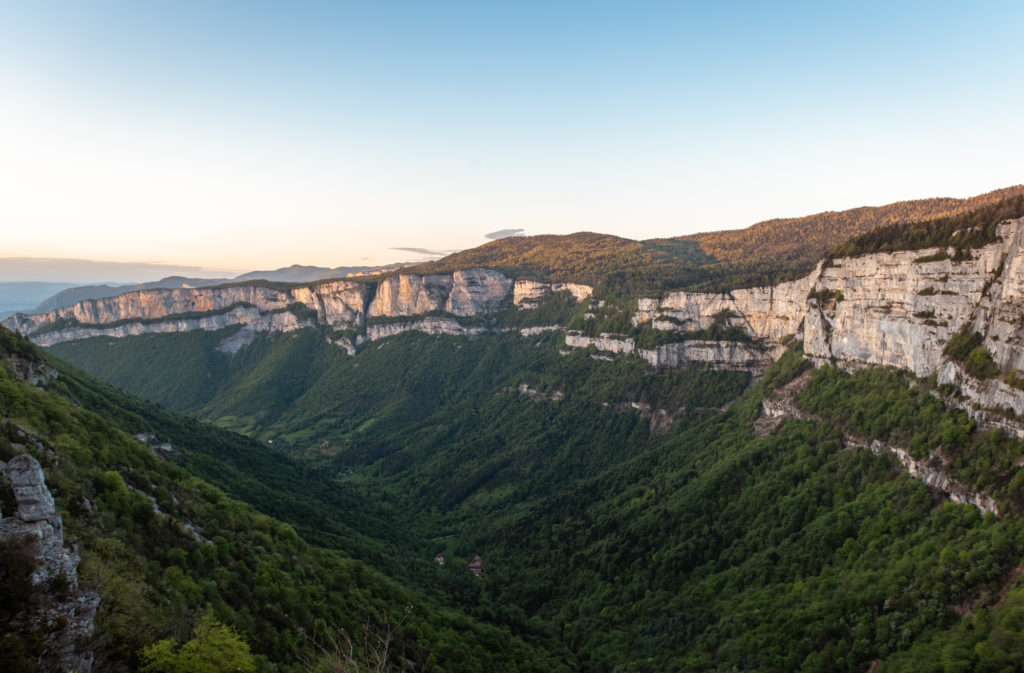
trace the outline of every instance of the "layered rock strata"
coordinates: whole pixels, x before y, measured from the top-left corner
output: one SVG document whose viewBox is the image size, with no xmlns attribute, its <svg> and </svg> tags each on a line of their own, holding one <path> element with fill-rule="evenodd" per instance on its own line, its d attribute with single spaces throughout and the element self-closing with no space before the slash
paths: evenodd
<svg viewBox="0 0 1024 673">
<path fill-rule="evenodd" d="M 1002 373 L 1024 369 L 1024 253 L 1022 245 L 1023 219 L 1004 223 L 998 227 L 999 241 L 975 250 L 964 260 L 945 259 L 920 261 L 955 252 L 938 249 L 875 254 L 837 260 L 822 272 L 813 290 L 837 293 L 842 299 L 822 302 L 815 298 L 808 299 L 804 333 L 804 354 L 819 364 L 829 362 L 851 369 L 868 365 L 895 366 L 924 378 L 934 373 L 939 384 L 954 384 L 965 396 L 970 406 L 1012 410 L 1015 414 L 1024 414 L 1024 392 L 995 377 L 981 381 L 968 375 L 961 364 L 948 358 L 943 351 L 952 336 L 963 328 L 983 335 L 983 343 Z"/>
<path fill-rule="evenodd" d="M 821 270 L 820 266 L 805 278 L 769 287 L 741 289 L 725 293 L 671 292 L 664 299 L 642 298 L 638 300 L 638 309 L 631 318 L 634 327 L 650 322 L 655 330 L 682 332 L 707 329 L 717 320 L 725 319 L 730 325 L 741 328 L 752 338 L 779 341 L 788 336 L 796 334 L 807 312 L 807 298 L 817 282 Z"/>
<path fill-rule="evenodd" d="M 592 294 L 593 289 L 589 286 L 575 283 L 546 283 L 525 279 L 520 279 L 515 282 L 513 290 L 513 304 L 522 309 L 536 308 L 543 299 L 556 292 L 569 292 L 577 302 L 581 302 L 589 298 Z"/>
<path fill-rule="evenodd" d="M 608 334 L 592 337 L 568 331 L 567 347 L 593 347 L 606 353 L 638 355 L 657 368 L 699 362 L 721 367 L 759 369 L 779 355 L 787 338 L 801 338 L 806 356 L 817 364 L 832 363 L 850 369 L 870 365 L 893 366 L 958 387 L 965 397 L 964 406 L 1024 415 L 1024 391 L 1002 380 L 1018 370 L 1024 378 L 1024 257 L 1024 218 L 999 224 L 997 242 L 971 251 L 967 259 L 956 259 L 952 248 L 873 254 L 833 260 L 801 279 L 769 287 L 741 289 L 726 293 L 671 292 L 663 298 L 639 298 L 631 319 L 634 326 L 648 325 L 656 330 L 680 334 L 679 342 L 652 349 L 640 349 L 629 336 Z M 225 286 L 213 288 L 138 291 L 106 299 L 88 301 L 41 315 L 11 317 L 3 325 L 23 332 L 42 345 L 95 336 L 119 336 L 243 325 L 243 333 L 225 340 L 221 349 L 233 353 L 260 331 L 285 331 L 322 324 L 348 333 L 331 340 L 351 353 L 366 341 L 412 330 L 446 334 L 475 335 L 485 330 L 455 320 L 493 314 L 511 304 L 529 310 L 552 292 L 569 292 L 580 302 L 592 296 L 589 286 L 511 279 L 494 270 L 470 269 L 447 275 L 425 276 L 399 273 L 377 283 L 337 280 L 302 286 Z M 1002 375 L 979 381 L 943 353 L 947 342 L 962 328 L 981 334 Z M 746 341 L 686 341 L 681 335 L 717 325 L 742 330 Z M 1024 437 L 1023 429 L 1007 422 L 1006 427 Z"/>
<path fill-rule="evenodd" d="M 251 342 L 256 332 L 285 332 L 316 325 L 362 332 L 354 338 L 336 340 L 353 350 L 359 343 L 410 330 L 455 334 L 478 333 L 477 328 L 463 328 L 454 321 L 440 322 L 424 314 L 445 314 L 462 318 L 493 314 L 510 303 L 527 309 L 552 292 L 568 291 L 579 301 L 591 296 L 589 285 L 515 281 L 494 270 L 470 268 L 447 275 L 422 276 L 398 273 L 377 283 L 348 280 L 336 280 L 300 286 L 280 285 L 235 285 L 201 288 L 139 290 L 108 298 L 89 300 L 39 315 L 16 314 L 1 323 L 7 328 L 21 332 L 42 346 L 100 336 L 119 337 L 200 330 L 213 331 L 240 325 L 244 329 L 221 345 L 221 350 L 231 353 Z M 367 326 L 367 321 L 408 317 L 412 320 L 400 328 L 397 322 Z"/>
<path fill-rule="evenodd" d="M 785 347 L 778 343 L 702 340 L 690 340 L 666 344 L 648 349 L 638 348 L 634 339 L 612 334 L 603 333 L 596 337 L 585 336 L 577 332 L 566 332 L 565 344 L 572 348 L 594 348 L 599 351 L 617 354 L 636 354 L 654 368 L 678 368 L 696 364 L 718 369 L 761 371 L 777 359 Z"/>
</svg>

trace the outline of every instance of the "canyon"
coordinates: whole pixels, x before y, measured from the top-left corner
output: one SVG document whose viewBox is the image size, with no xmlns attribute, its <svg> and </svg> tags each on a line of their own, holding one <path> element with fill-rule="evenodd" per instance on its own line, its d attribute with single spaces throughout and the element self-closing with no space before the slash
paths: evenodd
<svg viewBox="0 0 1024 673">
<path fill-rule="evenodd" d="M 954 249 L 938 248 L 870 254 L 822 261 L 808 276 L 769 287 L 747 288 L 724 293 L 675 291 L 660 297 L 637 297 L 630 308 L 633 328 L 649 327 L 669 342 L 641 348 L 633 335 L 607 333 L 591 336 L 571 330 L 565 332 L 565 346 L 640 357 L 653 367 L 680 367 L 695 363 L 715 368 L 761 371 L 779 356 L 792 339 L 802 342 L 804 354 L 816 364 L 831 363 L 849 370 L 872 365 L 896 367 L 959 389 L 958 403 L 983 420 L 1024 436 L 1024 428 L 1012 419 L 1024 413 L 1024 391 L 1003 379 L 1024 367 L 1024 253 L 1024 218 L 1000 223 L 995 242 L 973 250 L 963 259 L 954 259 Z M 253 283 L 204 288 L 134 291 L 114 297 L 84 301 L 40 315 L 16 314 L 2 323 L 44 346 L 98 336 L 110 337 L 243 327 L 220 346 L 226 352 L 235 352 L 262 331 L 285 332 L 318 325 L 333 328 L 332 342 L 353 355 L 362 344 L 412 330 L 433 334 L 476 336 L 504 328 L 487 321 L 512 306 L 523 312 L 535 309 L 544 298 L 561 291 L 595 308 L 592 288 L 583 284 L 514 279 L 492 269 L 474 268 L 438 275 L 395 274 L 379 280 L 331 280 L 299 285 Z M 963 330 L 977 333 L 1003 376 L 978 379 L 943 351 L 953 336 Z M 743 339 L 711 340 L 694 335 L 717 323 L 732 327 Z M 543 325 L 522 329 L 524 335 L 565 326 Z"/>
</svg>

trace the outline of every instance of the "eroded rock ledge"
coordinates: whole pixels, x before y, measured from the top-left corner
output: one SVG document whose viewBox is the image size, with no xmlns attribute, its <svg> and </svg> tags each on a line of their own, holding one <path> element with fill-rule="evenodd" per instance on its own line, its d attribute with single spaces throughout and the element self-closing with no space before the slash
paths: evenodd
<svg viewBox="0 0 1024 673">
<path fill-rule="evenodd" d="M 879 440 L 862 437 L 844 432 L 843 437 L 844 447 L 848 449 L 868 449 L 877 455 L 889 453 L 914 478 L 924 483 L 931 488 L 944 494 L 953 502 L 973 505 L 984 513 L 1001 514 L 994 498 L 983 492 L 977 491 L 948 475 L 942 468 L 945 461 L 939 451 L 932 451 L 925 459 L 917 460 L 904 448 L 888 444 Z M 761 437 L 776 429 L 787 418 L 823 422 L 820 417 L 800 407 L 796 400 L 798 394 L 805 390 L 810 380 L 811 372 L 808 371 L 777 391 L 774 396 L 763 399 L 761 416 L 755 423 L 755 429 Z"/>
</svg>

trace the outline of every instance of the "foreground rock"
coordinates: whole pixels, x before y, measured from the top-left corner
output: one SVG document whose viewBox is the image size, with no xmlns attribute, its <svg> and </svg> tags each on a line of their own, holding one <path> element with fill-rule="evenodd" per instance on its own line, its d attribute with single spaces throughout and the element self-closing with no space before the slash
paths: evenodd
<svg viewBox="0 0 1024 673">
<path fill-rule="evenodd" d="M 32 587 L 28 621 L 31 630 L 38 630 L 45 634 L 44 649 L 38 660 L 41 670 L 86 673 L 92 670 L 93 656 L 88 644 L 94 629 L 93 621 L 99 602 L 98 595 L 79 590 L 77 570 L 80 559 L 74 542 L 64 540 L 61 517 L 56 511 L 51 493 L 46 486 L 42 470 L 36 459 L 28 455 L 18 455 L 5 464 L 0 461 L 0 473 L 8 482 L 17 504 L 16 512 L 0 513 L 0 541 L 16 545 L 33 566 L 30 580 Z"/>
</svg>

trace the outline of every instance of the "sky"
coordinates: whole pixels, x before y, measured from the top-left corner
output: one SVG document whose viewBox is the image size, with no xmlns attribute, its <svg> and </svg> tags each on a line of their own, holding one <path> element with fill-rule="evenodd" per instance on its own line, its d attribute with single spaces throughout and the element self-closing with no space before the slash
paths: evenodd
<svg viewBox="0 0 1024 673">
<path fill-rule="evenodd" d="M 86 259 L 188 267 L 219 274 L 303 264 L 335 267 L 421 260 L 481 244 L 500 231 L 530 234 L 596 231 L 639 239 L 747 226 L 761 220 L 934 196 L 965 197 L 1024 182 L 1024 87 L 1019 86 L 1024 65 L 1024 2 L 899 2 L 479 2 L 59 2 L 0 2 L 0 268 L 4 257 Z"/>
</svg>

